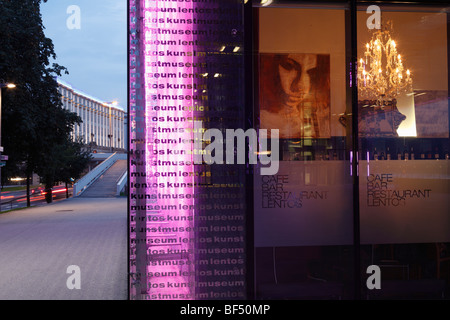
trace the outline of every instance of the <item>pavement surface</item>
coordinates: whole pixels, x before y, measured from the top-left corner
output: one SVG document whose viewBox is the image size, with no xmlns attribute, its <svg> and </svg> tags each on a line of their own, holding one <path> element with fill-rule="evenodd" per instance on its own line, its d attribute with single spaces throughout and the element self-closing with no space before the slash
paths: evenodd
<svg viewBox="0 0 450 320">
<path fill-rule="evenodd" d="M 127 197 L 118 198 L 71 198 L 47 205 L 0 214 L 0 300 L 127 300 Z M 69 289 L 67 283 L 76 284 L 75 278 L 78 274 L 72 270 L 68 270 L 68 266 L 79 266 L 79 279 L 80 289 Z"/>
</svg>

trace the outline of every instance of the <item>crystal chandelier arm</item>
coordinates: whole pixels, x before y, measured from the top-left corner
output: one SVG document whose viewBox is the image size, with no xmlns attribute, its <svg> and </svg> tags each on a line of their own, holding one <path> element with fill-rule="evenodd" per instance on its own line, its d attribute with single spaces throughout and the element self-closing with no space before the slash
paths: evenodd
<svg viewBox="0 0 450 320">
<path fill-rule="evenodd" d="M 409 70 L 404 69 L 400 54 L 398 54 L 397 45 L 392 38 L 388 29 L 374 31 L 370 42 L 366 44 L 366 49 L 364 53 L 364 59 L 361 58 L 358 70 L 358 89 L 361 98 L 370 100 L 375 99 L 381 101 L 395 99 L 399 93 L 406 90 L 411 87 L 412 83 Z M 391 26 L 389 22 L 386 25 Z"/>
</svg>

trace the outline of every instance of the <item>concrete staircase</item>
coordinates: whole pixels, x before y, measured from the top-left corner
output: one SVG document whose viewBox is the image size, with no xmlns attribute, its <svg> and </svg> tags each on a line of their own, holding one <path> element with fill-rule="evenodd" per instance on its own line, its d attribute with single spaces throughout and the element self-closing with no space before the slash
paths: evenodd
<svg viewBox="0 0 450 320">
<path fill-rule="evenodd" d="M 117 189 L 117 183 L 122 176 L 127 170 L 127 160 L 117 160 L 111 167 L 80 195 L 80 197 L 93 198 L 101 198 L 116 197 Z"/>
</svg>

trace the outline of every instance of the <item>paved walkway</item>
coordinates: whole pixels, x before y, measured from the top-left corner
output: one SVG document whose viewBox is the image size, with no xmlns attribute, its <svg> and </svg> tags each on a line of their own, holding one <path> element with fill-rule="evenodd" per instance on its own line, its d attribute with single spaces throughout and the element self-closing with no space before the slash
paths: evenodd
<svg viewBox="0 0 450 320">
<path fill-rule="evenodd" d="M 70 299 L 79 300 L 118 300 L 127 299 L 127 201 L 125 197 L 118 198 L 72 198 L 48 205 L 0 214 L 0 300 L 12 299 L 17 300 L 66 300 Z M 68 289 L 66 283 L 71 274 L 66 273 L 69 265 L 76 265 L 80 267 L 80 276 L 81 289 Z"/>
<path fill-rule="evenodd" d="M 80 195 L 80 197 L 101 198 L 112 197 L 116 197 L 117 191 L 117 184 L 122 176 L 127 170 L 127 160 L 117 160 L 111 167 Z"/>
</svg>

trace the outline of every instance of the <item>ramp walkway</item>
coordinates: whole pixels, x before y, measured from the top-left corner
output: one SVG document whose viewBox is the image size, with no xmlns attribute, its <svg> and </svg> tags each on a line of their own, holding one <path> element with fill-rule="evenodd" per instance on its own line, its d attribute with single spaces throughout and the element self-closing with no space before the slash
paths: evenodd
<svg viewBox="0 0 450 320">
<path fill-rule="evenodd" d="M 117 160 L 112 166 L 92 183 L 79 197 L 86 198 L 98 198 L 117 197 L 117 183 L 127 171 L 127 160 Z"/>
</svg>

